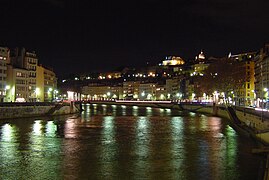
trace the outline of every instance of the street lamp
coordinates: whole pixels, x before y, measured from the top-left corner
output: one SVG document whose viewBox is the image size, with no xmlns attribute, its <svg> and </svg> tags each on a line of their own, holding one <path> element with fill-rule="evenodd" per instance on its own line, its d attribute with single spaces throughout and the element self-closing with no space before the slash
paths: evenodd
<svg viewBox="0 0 269 180">
<path fill-rule="evenodd" d="M 6 85 L 5 90 L 9 90 L 10 88 L 10 86 L 8 85 Z"/>
<path fill-rule="evenodd" d="M 148 94 L 147 97 L 148 100 L 152 100 L 152 95 L 150 94 Z"/>
<path fill-rule="evenodd" d="M 10 98 L 8 97 L 7 97 L 7 93 L 10 89 L 10 86 L 8 85 L 5 86 L 5 90 L 4 93 L 6 94 L 4 94 L 6 97 L 5 99 L 9 98 L 8 99 Z M 8 101 L 10 100 L 6 100 L 4 101 Z"/>
<path fill-rule="evenodd" d="M 40 88 L 37 87 L 35 91 L 36 95 L 36 98 L 38 102 L 39 100 L 40 92 Z"/>
<path fill-rule="evenodd" d="M 263 103 L 263 107 L 265 110 L 266 106 L 266 102 L 268 97 L 268 88 L 264 88 L 263 90 L 264 92 L 264 96 L 262 101 Z"/>
<path fill-rule="evenodd" d="M 51 88 L 49 88 L 47 92 L 48 94 L 48 100 L 51 101 L 53 100 L 52 93 L 53 89 Z"/>
</svg>

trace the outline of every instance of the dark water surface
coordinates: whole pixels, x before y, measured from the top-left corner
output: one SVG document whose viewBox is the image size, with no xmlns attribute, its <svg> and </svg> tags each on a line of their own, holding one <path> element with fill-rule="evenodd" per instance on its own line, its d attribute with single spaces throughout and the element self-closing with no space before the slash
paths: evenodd
<svg viewBox="0 0 269 180">
<path fill-rule="evenodd" d="M 85 111 L 80 115 L 23 119 L 0 121 L 0 179 L 192 179 L 258 179 L 260 173 L 261 157 L 251 153 L 252 148 L 258 147 L 253 140 L 240 136 L 227 124 L 226 120 L 216 117 L 211 117 L 203 115 L 175 110 L 132 106 L 98 105 L 84 105 Z"/>
</svg>

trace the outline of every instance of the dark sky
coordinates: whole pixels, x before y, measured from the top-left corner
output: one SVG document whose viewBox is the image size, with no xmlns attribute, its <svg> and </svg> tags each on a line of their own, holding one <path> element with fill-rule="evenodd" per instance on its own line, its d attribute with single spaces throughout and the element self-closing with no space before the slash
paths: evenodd
<svg viewBox="0 0 269 180">
<path fill-rule="evenodd" d="M 25 47 L 38 53 L 40 63 L 53 67 L 58 75 L 99 70 L 112 70 L 120 66 L 142 66 L 149 62 L 156 65 L 167 55 L 175 55 L 180 56 L 185 60 L 194 58 L 202 48 L 206 55 L 219 57 L 226 56 L 229 52 L 236 53 L 259 50 L 269 39 L 269 0 L 263 0 L 138 0 L 71 0 L 67 1 L 61 0 L 0 0 L 0 46 L 17 47 Z"/>
</svg>

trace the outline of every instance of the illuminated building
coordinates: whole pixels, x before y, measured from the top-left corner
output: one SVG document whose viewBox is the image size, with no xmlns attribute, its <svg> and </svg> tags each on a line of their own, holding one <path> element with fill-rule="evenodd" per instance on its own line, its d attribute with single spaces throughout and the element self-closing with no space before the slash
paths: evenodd
<svg viewBox="0 0 269 180">
<path fill-rule="evenodd" d="M 181 57 L 171 56 L 167 56 L 166 58 L 162 63 L 163 66 L 170 66 L 183 65 L 185 63 L 183 59 Z"/>
<path fill-rule="evenodd" d="M 156 83 L 140 83 L 139 88 L 139 99 L 142 100 L 156 100 Z"/>
<path fill-rule="evenodd" d="M 269 44 L 266 44 L 259 52 L 255 57 L 255 91 L 257 99 L 260 101 L 257 105 L 260 106 L 262 105 L 261 101 L 264 100 L 268 100 L 269 78 Z"/>
<path fill-rule="evenodd" d="M 167 99 L 178 99 L 177 94 L 180 93 L 180 80 L 177 78 L 172 78 L 170 79 L 166 79 L 166 93 Z"/>
<path fill-rule="evenodd" d="M 120 86 L 111 86 L 95 84 L 90 84 L 87 86 L 83 86 L 82 89 L 82 93 L 84 96 L 85 97 L 84 100 L 102 100 L 117 99 L 121 99 L 122 97 L 122 87 Z"/>
<path fill-rule="evenodd" d="M 195 57 L 195 64 L 193 65 L 193 69 L 194 71 L 192 75 L 203 75 L 204 71 L 208 68 L 209 64 L 210 63 L 207 63 L 205 56 L 202 51 L 201 51 L 199 55 Z"/>
<path fill-rule="evenodd" d="M 166 85 L 161 84 L 157 84 L 156 87 L 156 100 L 166 100 L 167 98 Z"/>
<path fill-rule="evenodd" d="M 123 90 L 122 86 L 111 86 L 110 89 L 110 97 L 113 99 L 123 99 Z"/>
<path fill-rule="evenodd" d="M 10 60 L 9 57 L 9 49 L 5 47 L 0 47 L 0 102 L 7 101 L 5 100 L 6 94 L 7 89 L 9 89 L 9 86 L 7 86 L 7 63 L 8 65 Z"/>
<path fill-rule="evenodd" d="M 201 51 L 199 55 L 195 57 L 195 60 L 199 62 L 204 63 L 205 61 L 205 56 L 203 52 Z"/>
<path fill-rule="evenodd" d="M 38 65 L 37 68 L 36 88 L 35 93 L 37 100 L 42 102 L 45 101 L 51 101 L 57 98 L 58 91 L 57 90 L 57 78 L 55 74 L 51 68 L 45 67 L 41 65 Z"/>
<path fill-rule="evenodd" d="M 20 52 L 18 48 L 17 48 L 12 52 L 11 57 L 11 62 L 13 66 L 20 68 L 27 69 L 28 71 L 28 80 L 29 98 L 28 98 L 30 102 L 32 102 L 37 101 L 36 96 L 36 72 L 38 63 L 38 59 L 36 54 L 35 51 L 29 52 L 28 50 L 27 52 L 25 48 L 22 48 Z"/>
<path fill-rule="evenodd" d="M 139 90 L 140 82 L 138 81 L 127 81 L 123 82 L 123 99 L 137 99 L 139 96 Z"/>
<path fill-rule="evenodd" d="M 29 76 L 28 78 L 29 73 L 28 70 L 20 68 L 17 68 L 11 65 L 8 65 L 7 72 L 7 82 L 9 89 L 8 87 L 7 93 L 6 102 L 22 102 L 29 101 L 29 89 L 28 84 Z"/>
<path fill-rule="evenodd" d="M 254 76 L 255 72 L 255 61 L 254 63 L 255 52 L 249 52 L 247 53 L 243 53 L 235 55 L 231 55 L 231 53 L 229 54 L 229 58 L 233 59 L 240 62 L 243 62 L 242 67 L 241 67 L 243 71 L 244 75 L 243 79 L 244 81 L 243 85 L 235 92 L 239 102 L 240 102 L 241 105 L 253 105 L 255 100 L 255 80 Z"/>
<path fill-rule="evenodd" d="M 100 73 L 98 79 L 116 79 L 121 77 L 121 72 L 109 72 L 105 73 Z"/>
</svg>

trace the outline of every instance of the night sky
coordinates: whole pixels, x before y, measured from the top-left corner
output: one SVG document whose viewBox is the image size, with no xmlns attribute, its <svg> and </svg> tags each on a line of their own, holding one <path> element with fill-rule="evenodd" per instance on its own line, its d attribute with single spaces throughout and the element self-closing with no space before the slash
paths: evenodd
<svg viewBox="0 0 269 180">
<path fill-rule="evenodd" d="M 25 47 L 30 50 L 35 50 L 39 57 L 39 63 L 53 67 L 55 72 L 59 75 L 74 73 L 90 72 L 98 70 L 113 70 L 121 66 L 145 66 L 147 61 L 151 64 L 158 64 L 168 55 L 177 55 L 186 60 L 194 58 L 202 49 L 207 56 L 224 57 L 230 52 L 237 53 L 259 50 L 269 39 L 269 0 L 263 0 L 138 0 L 71 0 L 67 1 L 61 0 L 0 0 L 0 46 L 15 47 Z"/>
</svg>

